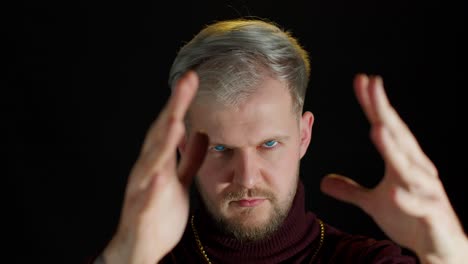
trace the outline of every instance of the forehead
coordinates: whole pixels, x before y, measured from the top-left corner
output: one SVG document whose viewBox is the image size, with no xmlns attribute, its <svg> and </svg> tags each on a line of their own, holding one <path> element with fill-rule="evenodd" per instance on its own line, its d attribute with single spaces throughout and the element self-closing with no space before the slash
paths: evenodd
<svg viewBox="0 0 468 264">
<path fill-rule="evenodd" d="M 272 78 L 267 78 L 256 87 L 255 91 L 237 105 L 233 106 L 226 106 L 218 102 L 212 97 L 204 97 L 199 99 L 191 106 L 188 119 L 191 129 L 207 133 L 211 140 L 222 141 L 233 141 L 232 143 L 244 141 L 254 141 L 263 139 L 276 134 L 287 134 L 291 133 L 291 129 L 297 121 L 296 114 L 293 110 L 291 95 L 284 82 L 276 80 Z"/>
</svg>

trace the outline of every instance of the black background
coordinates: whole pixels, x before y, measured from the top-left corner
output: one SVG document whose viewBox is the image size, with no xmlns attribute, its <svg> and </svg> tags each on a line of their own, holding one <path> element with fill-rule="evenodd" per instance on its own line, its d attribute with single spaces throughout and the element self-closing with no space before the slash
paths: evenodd
<svg viewBox="0 0 468 264">
<path fill-rule="evenodd" d="M 302 164 L 302 178 L 306 186 L 308 207 L 329 223 L 350 232 L 367 234 L 379 238 L 385 237 L 371 219 L 358 208 L 333 200 L 319 191 L 319 180 L 328 172 L 343 173 L 369 187 L 375 185 L 383 174 L 383 163 L 369 139 L 369 126 L 353 95 L 352 78 L 358 71 L 382 75 L 391 101 L 417 137 L 422 147 L 438 168 L 449 196 L 466 229 L 468 222 L 463 181 L 467 175 L 465 169 L 465 140 L 461 127 L 466 121 L 460 88 L 466 88 L 465 79 L 461 66 L 461 57 L 464 14 L 461 6 L 449 2 L 379 1 L 240 1 L 170 1 L 124 2 L 102 1 L 51 2 L 39 1 L 17 2 L 16 7 L 2 9 L 7 18 L 2 28 L 7 30 L 7 83 L 2 98 L 7 109 L 5 145 L 7 149 L 7 184 L 2 189 L 14 192 L 6 201 L 14 210 L 5 210 L 5 232 L 12 235 L 3 238 L 12 249 L 5 251 L 15 257 L 10 263 L 78 263 L 107 242 L 117 223 L 128 173 L 136 159 L 146 131 L 169 96 L 167 81 L 169 69 L 178 49 L 206 24 L 216 20 L 246 16 L 264 17 L 276 22 L 292 32 L 310 53 L 312 72 L 305 108 L 316 114 L 312 142 Z"/>
</svg>

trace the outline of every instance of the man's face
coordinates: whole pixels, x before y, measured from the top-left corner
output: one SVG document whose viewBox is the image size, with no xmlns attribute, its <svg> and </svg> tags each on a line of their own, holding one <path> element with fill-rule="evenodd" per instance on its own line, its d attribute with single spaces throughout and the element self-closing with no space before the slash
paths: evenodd
<svg viewBox="0 0 468 264">
<path fill-rule="evenodd" d="M 196 179 L 197 186 L 206 207 L 221 228 L 241 240 L 253 241 L 263 238 L 277 229 L 288 213 L 297 188 L 299 163 L 307 148 L 310 141 L 313 116 L 309 111 L 301 116 L 293 112 L 291 95 L 283 82 L 268 78 L 244 101 L 237 107 L 229 107 L 204 99 L 191 107 L 189 117 L 190 131 L 203 131 L 208 135 L 210 143 L 207 155 Z"/>
</svg>

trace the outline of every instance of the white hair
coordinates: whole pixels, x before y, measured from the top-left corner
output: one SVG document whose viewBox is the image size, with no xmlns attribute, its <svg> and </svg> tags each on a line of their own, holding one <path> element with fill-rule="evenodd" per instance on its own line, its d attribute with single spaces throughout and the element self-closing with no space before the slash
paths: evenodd
<svg viewBox="0 0 468 264">
<path fill-rule="evenodd" d="M 170 71 L 169 84 L 171 89 L 182 74 L 189 70 L 195 70 L 199 76 L 200 84 L 197 97 L 206 96 L 211 96 L 218 102 L 228 105 L 236 105 L 252 93 L 254 88 L 266 75 L 285 82 L 290 92 L 293 102 L 294 111 L 301 112 L 303 107 L 304 99 L 309 80 L 310 68 L 309 58 L 307 53 L 290 33 L 281 29 L 274 23 L 258 19 L 236 19 L 217 22 L 207 26 L 179 50 Z"/>
</svg>

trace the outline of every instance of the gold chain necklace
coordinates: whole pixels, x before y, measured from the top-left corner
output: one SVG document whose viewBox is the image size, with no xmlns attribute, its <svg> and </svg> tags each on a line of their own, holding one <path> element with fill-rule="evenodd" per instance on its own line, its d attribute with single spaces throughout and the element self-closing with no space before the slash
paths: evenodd
<svg viewBox="0 0 468 264">
<path fill-rule="evenodd" d="M 212 264 L 212 263 L 207 254 L 201 242 L 197 229 L 195 228 L 194 219 L 194 215 L 192 215 L 191 218 L 191 225 L 194 236 L 200 252 L 203 256 L 205 260 L 208 264 Z M 318 219 L 320 227 L 320 237 L 319 244 L 313 255 L 311 259 L 313 260 L 318 253 L 322 246 L 324 239 L 325 234 L 324 231 L 325 231 L 324 224 L 322 220 Z"/>
</svg>

